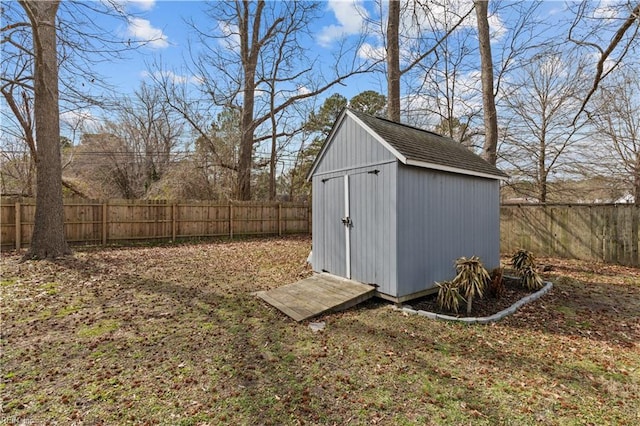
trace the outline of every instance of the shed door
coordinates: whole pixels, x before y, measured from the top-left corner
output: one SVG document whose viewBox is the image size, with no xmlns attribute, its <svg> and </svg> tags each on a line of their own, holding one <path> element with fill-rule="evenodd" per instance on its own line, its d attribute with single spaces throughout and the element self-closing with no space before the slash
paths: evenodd
<svg viewBox="0 0 640 426">
<path fill-rule="evenodd" d="M 354 174 L 350 176 L 349 188 L 350 226 L 349 238 L 351 257 L 350 267 L 352 279 L 369 284 L 378 284 L 380 279 L 380 271 L 388 260 L 384 254 L 384 230 L 385 224 L 381 223 L 383 209 L 379 185 L 382 178 L 378 176 L 379 171 L 373 170 Z"/>
<path fill-rule="evenodd" d="M 383 208 L 378 186 L 380 181 L 377 169 L 326 179 L 323 183 L 322 206 L 323 216 L 322 241 L 324 265 L 322 269 L 327 272 L 366 283 L 377 284 L 385 261 L 384 240 L 384 225 L 379 222 Z"/>
<path fill-rule="evenodd" d="M 326 179 L 322 185 L 322 216 L 323 220 L 322 237 L 323 258 L 324 260 L 322 270 L 338 276 L 347 277 L 346 252 L 346 239 L 345 226 L 342 221 L 345 211 L 345 185 L 343 177 Z"/>
</svg>

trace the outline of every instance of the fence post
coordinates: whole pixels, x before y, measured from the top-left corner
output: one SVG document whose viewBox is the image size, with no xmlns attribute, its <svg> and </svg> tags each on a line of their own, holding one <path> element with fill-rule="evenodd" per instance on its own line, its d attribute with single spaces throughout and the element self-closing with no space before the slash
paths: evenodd
<svg viewBox="0 0 640 426">
<path fill-rule="evenodd" d="M 103 201 L 102 206 L 102 245 L 107 245 L 108 235 L 108 203 L 107 201 Z"/>
<path fill-rule="evenodd" d="M 172 241 L 174 241 L 175 243 L 176 238 L 176 234 L 177 218 L 176 220 L 177 208 L 176 203 L 172 203 L 171 209 L 172 223 Z"/>
<path fill-rule="evenodd" d="M 281 203 L 278 203 L 278 235 L 281 236 L 282 234 L 282 207 Z"/>
<path fill-rule="evenodd" d="M 233 205 L 230 201 L 229 203 L 229 229 L 230 239 L 233 239 Z"/>
<path fill-rule="evenodd" d="M 21 206 L 20 202 L 16 202 L 15 205 L 15 247 L 18 251 L 21 247 Z"/>
</svg>

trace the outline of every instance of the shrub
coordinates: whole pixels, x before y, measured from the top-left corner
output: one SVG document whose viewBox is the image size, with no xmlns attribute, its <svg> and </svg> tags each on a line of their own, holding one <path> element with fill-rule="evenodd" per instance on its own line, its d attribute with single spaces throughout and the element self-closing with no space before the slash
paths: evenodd
<svg viewBox="0 0 640 426">
<path fill-rule="evenodd" d="M 512 256 L 511 261 L 513 266 L 517 271 L 521 278 L 521 283 L 526 289 L 534 291 L 541 289 L 543 286 L 543 281 L 541 277 L 535 269 L 535 260 L 533 254 L 527 250 L 520 249 Z"/>
<path fill-rule="evenodd" d="M 523 268 L 529 266 L 535 269 L 535 259 L 532 253 L 523 249 L 519 249 L 512 257 L 511 260 L 512 266 L 519 272 L 521 272 Z"/>
<path fill-rule="evenodd" d="M 488 273 L 477 256 L 473 256 L 470 258 L 462 257 L 456 260 L 456 265 L 457 275 L 454 279 L 459 291 L 465 299 L 467 303 L 467 315 L 471 315 L 473 297 L 482 297 L 486 285 L 490 278 Z"/>
<path fill-rule="evenodd" d="M 521 277 L 521 281 L 524 287 L 530 290 L 535 291 L 539 290 L 544 286 L 543 281 L 541 277 L 538 273 L 534 268 L 530 266 L 526 266 L 520 271 Z"/>
<path fill-rule="evenodd" d="M 443 281 L 445 282 L 435 284 L 439 287 L 437 299 L 437 303 L 440 308 L 444 310 L 453 312 L 458 313 L 460 300 L 464 300 L 461 294 L 459 293 L 458 288 L 456 283 L 452 281 Z"/>
</svg>

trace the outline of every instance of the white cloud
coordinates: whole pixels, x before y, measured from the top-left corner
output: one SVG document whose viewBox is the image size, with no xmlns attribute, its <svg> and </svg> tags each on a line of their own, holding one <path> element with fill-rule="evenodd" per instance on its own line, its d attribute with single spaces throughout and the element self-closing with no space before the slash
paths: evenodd
<svg viewBox="0 0 640 426">
<path fill-rule="evenodd" d="M 64 112 L 60 114 L 60 121 L 63 128 L 67 128 L 72 132 L 76 131 L 87 132 L 93 131 L 100 125 L 100 120 L 96 117 L 87 109 L 81 109 L 79 110 L 73 110 Z"/>
<path fill-rule="evenodd" d="M 166 70 L 164 71 L 155 71 L 152 73 L 145 71 L 141 72 L 141 77 L 145 79 L 150 78 L 158 80 L 168 80 L 173 83 L 179 84 L 188 83 L 199 85 L 203 83 L 202 77 L 193 75 L 189 76 L 180 75 L 173 72 L 173 71 Z"/>
<path fill-rule="evenodd" d="M 125 13 L 129 10 L 133 8 L 139 11 L 149 11 L 155 6 L 156 0 L 101 0 L 101 2 L 121 13 Z"/>
<path fill-rule="evenodd" d="M 594 9 L 593 14 L 593 18 L 597 19 L 612 20 L 618 18 L 619 10 L 616 6 L 616 2 L 609 0 L 605 0 L 600 2 L 600 4 Z"/>
<path fill-rule="evenodd" d="M 384 46 L 374 46 L 368 43 L 363 43 L 358 52 L 358 57 L 366 60 L 375 61 L 379 61 L 383 60 L 386 56 L 386 51 Z"/>
<path fill-rule="evenodd" d="M 152 9 L 155 5 L 156 1 L 154 0 L 128 0 L 127 3 L 142 11 L 148 11 Z"/>
<path fill-rule="evenodd" d="M 310 89 L 309 89 L 305 86 L 299 86 L 296 91 L 298 95 L 305 95 L 311 93 Z"/>
<path fill-rule="evenodd" d="M 149 20 L 134 17 L 128 20 L 127 35 L 131 37 L 136 41 L 154 48 L 166 48 L 169 44 L 167 40 L 168 38 L 161 29 L 155 28 L 152 26 Z"/>
<path fill-rule="evenodd" d="M 496 41 L 501 39 L 508 31 L 500 17 L 500 16 L 494 14 L 488 17 L 488 19 L 490 30 L 490 36 L 492 40 Z"/>
<path fill-rule="evenodd" d="M 222 21 L 218 21 L 218 27 L 220 32 L 224 37 L 219 40 L 219 43 L 225 48 L 232 51 L 239 52 L 240 50 L 240 38 L 239 29 L 237 25 L 232 24 Z"/>
<path fill-rule="evenodd" d="M 328 9 L 333 12 L 338 23 L 337 25 L 331 25 L 323 27 L 317 37 L 317 40 L 320 45 L 326 47 L 335 41 L 346 36 L 359 34 L 364 30 L 365 19 L 369 16 L 366 10 L 363 6 L 363 0 L 328 0 Z"/>
</svg>

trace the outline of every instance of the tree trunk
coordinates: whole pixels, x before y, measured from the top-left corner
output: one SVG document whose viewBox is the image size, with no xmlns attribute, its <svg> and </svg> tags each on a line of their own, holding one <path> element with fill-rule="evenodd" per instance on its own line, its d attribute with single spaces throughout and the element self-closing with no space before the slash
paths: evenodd
<svg viewBox="0 0 640 426">
<path fill-rule="evenodd" d="M 57 45 L 55 22 L 59 1 L 34 1 L 20 1 L 28 16 L 32 27 L 34 56 L 34 108 L 37 152 L 36 169 L 36 207 L 34 229 L 30 247 L 24 259 L 42 259 L 59 257 L 70 253 L 64 231 L 64 211 L 62 193 L 62 176 L 59 117 Z"/>
<path fill-rule="evenodd" d="M 538 190 L 539 188 L 538 199 L 539 203 L 546 203 L 547 199 L 547 183 L 548 175 L 549 171 L 546 166 L 546 141 L 545 136 L 543 136 L 540 142 L 540 147 L 538 165 Z M 543 122 L 542 128 L 544 129 L 542 134 L 546 135 L 546 131 L 544 130 L 546 127 Z"/>
<path fill-rule="evenodd" d="M 399 33 L 400 11 L 401 4 L 399 0 L 389 0 L 389 14 L 387 26 L 387 77 L 388 91 L 387 95 L 388 99 L 387 114 L 388 119 L 396 122 L 400 122 L 400 70 L 399 47 Z"/>
<path fill-rule="evenodd" d="M 640 206 L 640 153 L 636 153 L 636 160 L 634 172 L 634 206 Z"/>
<path fill-rule="evenodd" d="M 274 115 L 272 112 L 271 117 L 272 134 L 271 143 L 271 151 L 269 165 L 269 200 L 274 201 L 277 195 L 276 186 L 276 181 L 277 145 L 277 123 Z M 271 106 L 273 111 L 274 106 L 272 97 Z"/>
<path fill-rule="evenodd" d="M 241 121 L 241 136 L 239 152 L 237 192 L 237 200 L 251 200 L 251 175 L 254 137 L 253 121 L 254 97 L 254 73 L 245 72 L 245 87 L 243 93 L 243 101 Z"/>
<path fill-rule="evenodd" d="M 485 140 L 482 154 L 483 158 L 491 164 L 495 166 L 497 159 L 497 142 L 498 138 L 497 123 L 497 116 L 495 102 L 493 78 L 494 80 L 490 40 L 490 35 L 488 19 L 488 0 L 474 0 L 477 19 L 478 30 L 479 48 L 481 63 L 481 78 L 484 116 L 485 134 Z"/>
<path fill-rule="evenodd" d="M 254 136 L 255 127 L 254 114 L 255 94 L 256 84 L 255 79 L 258 57 L 261 47 L 259 43 L 262 12 L 265 4 L 263 0 L 257 2 L 252 26 L 250 22 L 250 5 L 248 1 L 236 2 L 239 21 L 240 53 L 243 71 L 243 101 L 240 124 L 241 136 L 239 151 L 237 191 L 236 198 L 242 201 L 251 200 L 251 178 Z"/>
</svg>

